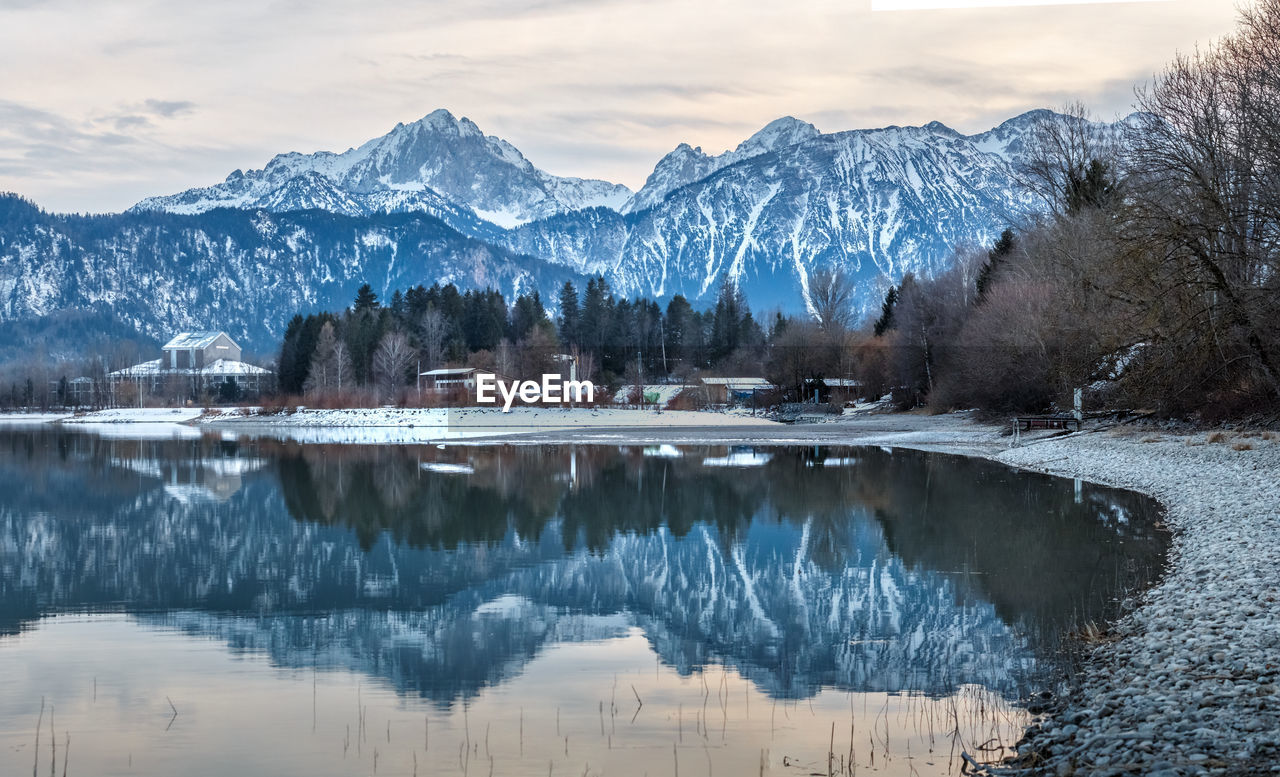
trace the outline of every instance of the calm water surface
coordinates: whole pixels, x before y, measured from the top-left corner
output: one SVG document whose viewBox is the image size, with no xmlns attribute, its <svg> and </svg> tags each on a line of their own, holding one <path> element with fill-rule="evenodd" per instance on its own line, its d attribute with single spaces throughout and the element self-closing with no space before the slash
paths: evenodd
<svg viewBox="0 0 1280 777">
<path fill-rule="evenodd" d="M 137 775 L 694 775 L 872 773 L 897 775 L 958 773 L 960 749 L 995 759 L 1028 720 L 1017 701 L 1061 678 L 1063 641 L 1074 629 L 1115 616 L 1117 600 L 1151 584 L 1167 548 L 1155 504 L 1142 496 L 950 456 L 871 448 L 339 446 L 242 439 L 135 440 L 45 429 L 0 432 L 0 774 Z"/>
</svg>

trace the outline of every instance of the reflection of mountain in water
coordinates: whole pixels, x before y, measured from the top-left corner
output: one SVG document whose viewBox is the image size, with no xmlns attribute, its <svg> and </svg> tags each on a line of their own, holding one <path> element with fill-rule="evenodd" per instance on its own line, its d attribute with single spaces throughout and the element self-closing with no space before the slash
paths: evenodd
<svg viewBox="0 0 1280 777">
<path fill-rule="evenodd" d="M 641 451 L 598 448 L 356 448 L 212 442 L 123 443 L 73 434 L 0 435 L 0 627 L 11 630 L 48 612 L 110 608 L 224 640 L 238 649 L 264 652 L 285 666 L 339 665 L 391 680 L 397 687 L 447 702 L 511 675 L 547 644 L 609 637 L 639 626 L 663 659 L 686 673 L 711 660 L 731 664 L 775 696 L 805 696 L 822 687 L 940 691 L 962 682 L 1014 693 L 1076 618 L 1102 619 L 1119 585 L 1141 585 L 1154 573 L 1163 545 L 1148 524 L 1152 504 L 1136 495 L 1083 486 L 1078 499 L 1072 484 L 951 457 L 879 451 L 774 450 L 750 469 L 711 466 L 743 451 L 688 450 L 683 458 L 645 457 Z M 217 500 L 173 493 L 174 480 L 208 489 Z M 61 483 L 61 499 L 31 479 Z"/>
</svg>

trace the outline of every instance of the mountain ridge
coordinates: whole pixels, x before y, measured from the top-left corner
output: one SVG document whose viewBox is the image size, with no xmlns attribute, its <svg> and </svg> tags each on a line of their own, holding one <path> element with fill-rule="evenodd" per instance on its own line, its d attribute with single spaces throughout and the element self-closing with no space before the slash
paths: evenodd
<svg viewBox="0 0 1280 777">
<path fill-rule="evenodd" d="M 130 210 L 161 210 L 180 213 L 200 213 L 221 205 L 240 208 L 269 207 L 276 192 L 301 177 L 315 184 L 327 183 L 351 196 L 341 213 L 356 215 L 399 210 L 441 210 L 447 222 L 451 214 L 439 200 L 465 207 L 498 226 L 509 226 L 541 216 L 601 204 L 619 204 L 632 193 L 624 186 L 603 181 L 555 176 L 536 168 L 512 144 L 495 136 L 486 136 L 470 118 L 457 119 L 446 109 L 438 109 L 409 124 L 399 123 L 390 132 L 343 152 L 319 151 L 307 155 L 296 151 L 275 155 L 262 169 L 232 172 L 223 182 L 174 194 L 144 199 Z M 384 202 L 359 202 L 380 194 Z M 291 207 L 286 201 L 276 207 Z"/>
<path fill-rule="evenodd" d="M 219 184 L 144 200 L 124 214 L 89 217 L 13 215 L 22 210 L 11 201 L 0 208 L 0 322 L 31 320 L 71 310 L 115 315 L 152 337 L 199 323 L 269 340 L 280 336 L 290 315 L 343 305 L 357 282 L 369 281 L 379 293 L 435 281 L 497 286 L 505 295 L 536 288 L 552 306 L 559 284 L 601 274 L 620 296 L 665 299 L 681 293 L 699 308 L 711 304 L 726 277 L 740 286 L 756 309 L 801 313 L 810 308 L 809 279 L 818 268 L 838 268 L 854 281 L 856 313 L 876 310 L 887 288 L 909 272 L 928 277 L 945 270 L 959 247 L 984 245 L 1041 207 L 1015 180 L 1040 122 L 1068 119 L 1042 109 L 1018 115 L 985 132 L 966 135 L 940 123 L 824 133 L 793 116 L 772 121 L 730 150 L 713 156 L 684 143 L 658 161 L 645 186 L 636 192 L 608 182 L 552 176 L 536 168 L 515 146 L 442 109 L 344 152 L 280 153 L 259 170 L 234 171 Z M 360 241 L 369 233 L 381 233 L 396 248 L 383 255 Z M 253 232 L 258 221 L 297 231 L 298 239 Z M 429 219 L 387 238 L 385 229 L 397 217 Z M 297 284 L 290 294 L 264 294 L 282 275 Z M 160 290 L 167 296 L 143 310 L 132 297 Z M 186 219 L 146 230 L 146 216 Z M 1119 123 L 1091 125 L 1099 131 L 1115 131 Z"/>
</svg>

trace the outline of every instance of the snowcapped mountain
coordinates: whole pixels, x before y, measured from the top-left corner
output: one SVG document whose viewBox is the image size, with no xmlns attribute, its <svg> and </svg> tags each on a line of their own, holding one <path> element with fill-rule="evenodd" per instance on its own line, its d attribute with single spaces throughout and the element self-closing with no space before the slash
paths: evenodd
<svg viewBox="0 0 1280 777">
<path fill-rule="evenodd" d="M 220 184 L 140 201 L 134 210 L 162 210 L 175 213 L 200 213 L 217 207 L 258 208 L 280 211 L 314 208 L 350 215 L 421 210 L 452 224 L 460 207 L 491 223 L 507 227 L 560 212 L 598 206 L 620 207 L 632 193 L 626 187 L 602 181 L 558 177 L 535 168 L 515 147 L 500 138 L 485 135 L 469 118 L 456 118 L 446 110 L 437 110 L 414 123 L 397 125 L 391 132 L 345 152 L 288 153 L 276 156 L 262 170 L 235 171 Z"/>
<path fill-rule="evenodd" d="M 823 134 L 813 125 L 789 116 L 771 122 L 731 150 L 713 156 L 683 143 L 662 158 L 636 194 L 606 182 L 554 177 L 535 168 L 509 142 L 485 135 L 470 121 L 441 110 L 345 153 L 287 154 L 276 157 L 262 170 L 232 174 L 223 184 L 141 202 L 135 209 L 198 213 L 220 205 L 283 212 L 313 208 L 349 215 L 424 211 L 467 235 L 583 273 L 603 274 L 620 295 L 664 298 L 679 293 L 695 301 L 708 301 L 725 275 L 741 284 L 754 305 L 799 312 L 807 306 L 808 279 L 815 269 L 836 265 L 857 280 L 861 309 L 874 309 L 887 286 L 909 272 L 931 276 L 945 267 L 957 246 L 986 244 L 1038 205 L 1016 182 L 1016 168 L 1028 153 L 1030 137 L 1040 123 L 1061 117 L 1042 109 L 1020 115 L 987 132 L 966 136 L 936 121 L 922 127 L 894 127 Z"/>
<path fill-rule="evenodd" d="M 774 128 L 791 130 L 769 134 L 769 127 L 729 154 L 710 158 L 679 148 L 662 161 L 636 199 L 672 187 L 656 203 L 626 214 L 568 213 L 511 229 L 503 242 L 510 248 L 588 273 L 604 273 L 616 291 L 628 295 L 711 297 L 723 275 L 738 281 L 753 304 L 795 310 L 807 296 L 808 279 L 815 268 L 839 266 L 857 280 L 863 309 L 875 307 L 885 287 L 909 272 L 930 276 L 943 268 L 957 246 L 986 244 L 1038 206 L 1034 199 L 1015 184 L 1015 166 L 1037 117 L 1024 115 L 980 136 L 965 136 L 941 124 L 811 135 L 796 123 Z M 727 155 L 735 158 L 699 179 L 698 163 L 715 168 Z"/>
<path fill-rule="evenodd" d="M 783 117 L 772 122 L 730 151 L 714 156 L 707 156 L 700 147 L 694 149 L 684 142 L 660 160 L 642 188 L 624 204 L 621 210 L 625 213 L 640 211 L 657 204 L 671 192 L 685 185 L 699 181 L 729 165 L 811 139 L 821 134 L 813 125 L 791 117 Z"/>
<path fill-rule="evenodd" d="M 366 280 L 382 295 L 402 286 L 446 281 L 538 290 L 553 300 L 554 284 L 586 274 L 603 274 L 618 295 L 668 298 L 679 292 L 697 304 L 709 304 L 725 276 L 739 283 L 756 309 L 806 310 L 809 279 L 817 268 L 839 267 L 855 281 L 857 307 L 864 313 L 876 309 L 887 286 L 909 272 L 930 277 L 945 268 L 959 246 L 988 244 L 1040 206 L 1017 182 L 1017 169 L 1030 153 L 1038 126 L 1066 118 L 1045 109 L 1019 115 L 986 132 L 966 136 L 942 124 L 822 133 L 810 124 L 787 116 L 772 122 L 731 150 L 712 157 L 684 143 L 662 158 L 638 193 L 604 181 L 557 177 L 537 169 L 510 143 L 483 133 L 473 122 L 440 110 L 344 153 L 280 154 L 259 170 L 235 171 L 220 184 L 143 201 L 124 215 L 87 218 L 43 214 L 17 198 L 0 199 L 0 323 L 36 319 L 66 312 L 92 311 L 158 336 L 181 327 L 215 325 L 271 343 L 292 314 L 345 303 L 348 292 Z M 1121 123 L 1091 125 L 1094 132 L 1118 133 Z M 153 303 L 139 304 L 137 291 L 153 294 Z"/>
<path fill-rule="evenodd" d="M 567 280 L 584 281 L 572 271 L 465 236 L 422 212 L 349 216 L 315 210 L 273 213 L 262 210 L 221 210 L 195 215 L 143 212 L 93 217 L 48 215 L 20 198 L 0 194 L 0 322 L 46 322 L 53 328 L 69 314 L 89 315 L 161 341 L 175 331 L 211 326 L 228 331 L 245 348 L 271 352 L 293 313 L 346 308 L 359 285 L 369 281 L 381 293 L 439 281 L 465 289 L 493 287 L 512 300 L 516 294 L 536 290 L 550 296 Z"/>
</svg>

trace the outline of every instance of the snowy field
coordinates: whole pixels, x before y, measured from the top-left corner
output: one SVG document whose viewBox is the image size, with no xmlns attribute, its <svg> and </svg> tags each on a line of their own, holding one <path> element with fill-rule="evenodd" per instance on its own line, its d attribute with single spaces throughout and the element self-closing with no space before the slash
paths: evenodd
<svg viewBox="0 0 1280 777">
<path fill-rule="evenodd" d="M 508 412 L 485 408 L 428 409 L 377 408 L 373 409 L 303 410 L 288 415 L 206 415 L 200 421 L 224 430 L 279 437 L 301 442 L 361 443 L 408 443 L 441 440 L 564 432 L 586 429 L 607 429 L 624 430 L 685 427 L 776 427 L 780 425 L 761 418 L 731 414 L 684 411 L 651 411 L 610 408 L 515 408 Z"/>
<path fill-rule="evenodd" d="M 95 433 L 103 437 L 138 439 L 200 438 L 200 431 L 188 424 L 202 415 L 203 411 L 198 408 L 168 409 L 164 408 L 120 408 L 79 414 L 62 413 L 30 414 L 0 414 L 0 425 L 22 425 L 55 423 L 73 425 L 77 430 Z"/>
<path fill-rule="evenodd" d="M 204 412 L 202 408 L 115 408 L 70 416 L 62 418 L 62 423 L 91 424 L 185 423 L 199 418 Z"/>
<path fill-rule="evenodd" d="M 203 430 L 215 429 L 230 435 L 265 436 L 307 443 L 406 444 L 447 440 L 565 432 L 587 429 L 610 429 L 624 434 L 632 430 L 675 428 L 776 428 L 782 425 L 749 414 L 600 408 L 515 408 L 507 413 L 491 408 L 411 409 L 390 407 L 340 410 L 303 409 L 287 414 L 258 415 L 256 409 L 206 410 L 199 408 L 167 409 L 116 409 L 77 414 L 24 414 L 0 415 L 1 420 L 10 424 L 61 423 L 104 436 L 144 438 L 199 437 Z"/>
</svg>

